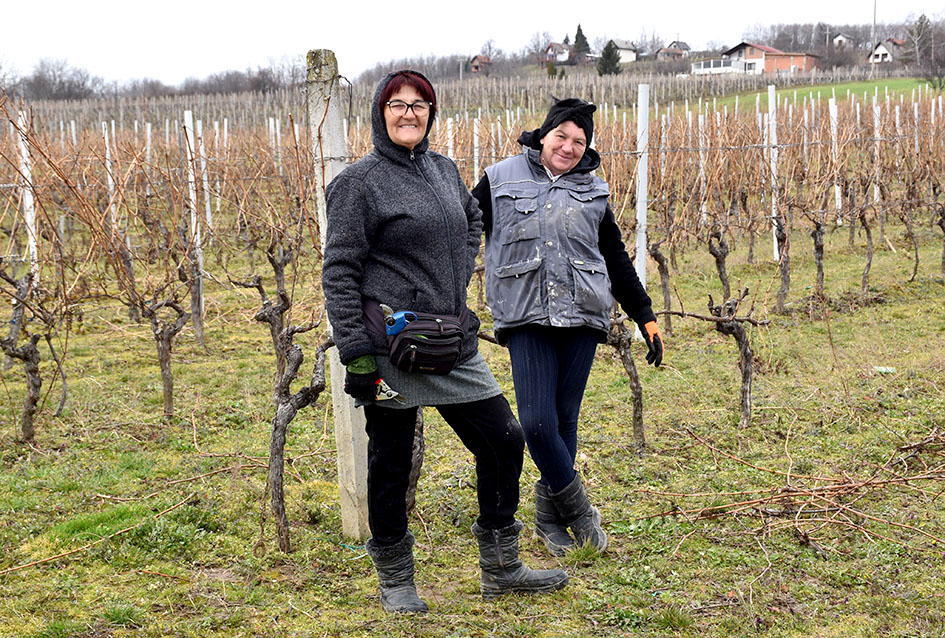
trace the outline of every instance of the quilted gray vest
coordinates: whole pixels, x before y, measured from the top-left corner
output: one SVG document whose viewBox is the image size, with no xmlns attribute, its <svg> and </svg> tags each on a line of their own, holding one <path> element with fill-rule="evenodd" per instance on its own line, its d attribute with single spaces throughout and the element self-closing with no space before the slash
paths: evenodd
<svg viewBox="0 0 945 638">
<path fill-rule="evenodd" d="M 487 236 L 485 251 L 486 292 L 496 331 L 526 324 L 536 324 L 560 327 L 588 326 L 608 331 L 613 297 L 605 263 L 598 247 L 599 226 L 605 214 L 609 193 L 608 183 L 589 173 L 565 174 L 552 183 L 540 163 L 538 150 L 525 148 L 522 154 L 504 160 L 486 169 L 491 191 L 493 218 L 491 234 Z"/>
</svg>

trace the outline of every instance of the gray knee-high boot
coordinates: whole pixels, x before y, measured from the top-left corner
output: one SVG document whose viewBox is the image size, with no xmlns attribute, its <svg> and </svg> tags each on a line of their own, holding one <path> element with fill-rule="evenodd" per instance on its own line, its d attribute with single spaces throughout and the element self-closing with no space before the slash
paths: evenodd
<svg viewBox="0 0 945 638">
<path fill-rule="evenodd" d="M 536 481 L 535 486 L 535 519 L 536 533 L 543 541 L 546 547 L 553 555 L 562 556 L 575 544 L 557 508 L 552 500 L 549 486 Z"/>
<path fill-rule="evenodd" d="M 481 592 L 484 599 L 491 599 L 511 592 L 534 593 L 547 592 L 563 588 L 568 583 L 568 575 L 561 569 L 533 570 L 523 565 L 518 554 L 518 536 L 524 526 L 522 522 L 516 520 L 513 524 L 507 527 L 495 530 L 484 529 L 475 522 L 472 526 L 472 531 L 478 542 L 480 556 L 481 578 Z"/>
<path fill-rule="evenodd" d="M 550 494 L 551 499 L 559 512 L 564 522 L 572 531 L 576 542 L 580 544 L 591 544 L 602 552 L 606 549 L 608 542 L 607 535 L 601 525 L 601 515 L 597 508 L 590 503 L 579 475 L 575 474 L 573 481 L 560 492 Z"/>
<path fill-rule="evenodd" d="M 379 546 L 369 539 L 366 544 L 366 549 L 373 561 L 378 575 L 380 584 L 381 602 L 384 609 L 389 612 L 409 613 L 414 612 L 428 612 L 428 605 L 418 597 L 414 581 L 414 563 L 412 549 L 414 538 L 408 531 L 406 536 L 396 544 L 389 546 Z"/>
</svg>

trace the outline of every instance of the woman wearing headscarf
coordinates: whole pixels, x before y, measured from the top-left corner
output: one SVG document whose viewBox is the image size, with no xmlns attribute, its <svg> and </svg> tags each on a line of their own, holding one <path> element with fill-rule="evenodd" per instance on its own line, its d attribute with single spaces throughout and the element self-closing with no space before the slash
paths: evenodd
<svg viewBox="0 0 945 638">
<path fill-rule="evenodd" d="M 391 72 L 378 83 L 371 107 L 373 151 L 341 172 L 327 187 L 327 228 L 322 281 L 328 315 L 342 363 L 346 365 L 345 391 L 364 407 L 368 440 L 368 506 L 371 537 L 365 545 L 379 575 L 382 607 L 391 612 L 424 612 L 429 609 L 416 593 L 412 547 L 414 539 L 407 526 L 406 498 L 417 412 L 424 405 L 434 406 L 475 457 L 479 514 L 471 529 L 479 545 L 482 595 L 487 599 L 511 592 L 545 592 L 565 587 L 567 576 L 562 570 L 530 570 L 518 558 L 518 538 L 523 524 L 514 518 L 519 502 L 519 481 L 524 455 L 524 435 L 496 381 L 477 348 L 479 321 L 466 304 L 466 290 L 474 268 L 482 231 L 481 214 L 451 159 L 429 150 L 428 138 L 438 107 L 431 83 L 417 71 Z M 456 363 L 446 373 L 432 374 L 392 363 L 389 330 L 400 330 L 412 320 L 435 317 L 459 327 Z"/>
<path fill-rule="evenodd" d="M 663 344 L 649 298 L 636 273 L 625 248 L 609 202 L 609 185 L 593 173 L 600 165 L 600 156 L 592 147 L 594 105 L 574 97 L 554 102 L 540 128 L 520 135 L 522 153 L 491 165 L 473 191 L 482 211 L 486 243 L 485 257 L 486 291 L 497 340 L 509 348 L 518 412 L 531 456 L 542 476 L 535 485 L 535 530 L 552 553 L 560 556 L 576 543 L 590 543 L 602 552 L 608 545 L 599 510 L 591 504 L 575 467 L 579 410 L 597 345 L 606 339 L 614 299 L 638 325 L 648 346 L 647 363 L 661 364 Z"/>
</svg>

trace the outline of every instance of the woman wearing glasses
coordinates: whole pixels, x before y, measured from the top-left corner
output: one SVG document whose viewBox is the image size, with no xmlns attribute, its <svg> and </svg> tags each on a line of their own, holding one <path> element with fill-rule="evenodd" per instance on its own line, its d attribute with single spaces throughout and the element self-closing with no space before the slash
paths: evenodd
<svg viewBox="0 0 945 638">
<path fill-rule="evenodd" d="M 329 318 L 342 363 L 347 367 L 345 391 L 364 407 L 368 440 L 368 503 L 371 537 L 365 545 L 379 576 L 382 607 L 391 612 L 426 612 L 428 606 L 419 598 L 414 583 L 413 537 L 407 528 L 406 496 L 417 412 L 423 405 L 434 406 L 475 457 L 479 514 L 471 528 L 479 544 L 482 595 L 488 599 L 510 592 L 541 592 L 564 588 L 568 576 L 561 570 L 530 570 L 518 559 L 518 536 L 523 524 L 515 519 L 524 449 L 523 433 L 489 368 L 477 350 L 479 321 L 466 305 L 466 290 L 472 275 L 482 232 L 481 213 L 451 160 L 429 149 L 428 135 L 438 108 L 433 88 L 421 73 L 400 70 L 383 78 L 376 87 L 371 111 L 373 151 L 341 172 L 327 187 L 327 234 L 322 281 Z M 404 371 L 389 360 L 390 347 L 380 309 L 382 304 L 392 311 L 406 311 L 409 316 L 433 315 L 454 317 L 464 328 L 458 360 L 446 375 Z"/>
<path fill-rule="evenodd" d="M 482 209 L 486 242 L 486 290 L 498 341 L 509 348 L 518 412 L 531 456 L 542 476 L 535 486 L 535 528 L 551 553 L 562 555 L 576 542 L 590 544 L 602 551 L 608 546 L 599 511 L 590 504 L 579 474 L 575 470 L 578 414 L 597 345 L 606 339 L 614 298 L 641 329 L 648 346 L 647 363 L 661 364 L 663 344 L 649 299 L 629 259 L 609 203 L 609 186 L 593 173 L 600 165 L 600 155 L 591 147 L 595 106 L 574 97 L 553 103 L 540 128 L 520 135 L 523 152 L 489 167 L 473 191 Z"/>
</svg>

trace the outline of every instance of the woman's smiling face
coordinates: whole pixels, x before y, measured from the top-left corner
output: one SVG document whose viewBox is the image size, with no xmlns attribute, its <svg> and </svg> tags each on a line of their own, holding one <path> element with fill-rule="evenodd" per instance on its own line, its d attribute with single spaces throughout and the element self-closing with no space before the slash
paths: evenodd
<svg viewBox="0 0 945 638">
<path fill-rule="evenodd" d="M 387 104 L 383 105 L 386 126 L 389 137 L 397 145 L 412 149 L 425 138 L 429 114 L 429 110 L 421 117 L 417 116 L 412 108 L 408 109 L 402 116 L 395 116 Z M 392 102 L 398 100 L 408 104 L 424 100 L 413 86 L 406 84 L 395 93 L 391 95 L 388 101 Z"/>
<path fill-rule="evenodd" d="M 587 145 L 585 132 L 572 121 L 567 120 L 548 132 L 540 141 L 542 145 L 541 161 L 555 176 L 566 173 L 575 167 L 580 161 L 584 154 Z"/>
</svg>

